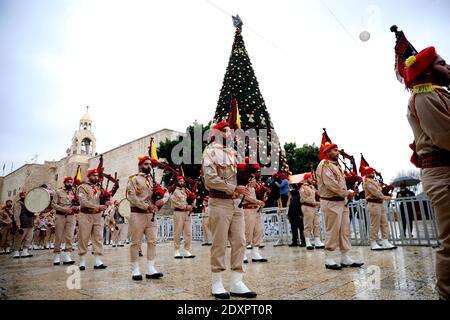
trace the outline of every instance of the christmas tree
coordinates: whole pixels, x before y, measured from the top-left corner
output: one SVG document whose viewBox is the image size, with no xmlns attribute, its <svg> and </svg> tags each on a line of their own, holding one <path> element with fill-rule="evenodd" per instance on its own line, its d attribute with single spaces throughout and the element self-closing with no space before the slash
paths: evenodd
<svg viewBox="0 0 450 320">
<path fill-rule="evenodd" d="M 244 142 L 246 155 L 258 161 L 263 167 L 267 167 L 271 166 L 276 173 L 279 169 L 281 150 L 279 142 L 276 136 L 272 122 L 262 95 L 260 91 L 258 81 L 255 75 L 242 35 L 242 21 L 238 18 L 233 17 L 236 29 L 234 41 L 229 62 L 224 79 L 216 111 L 214 117 L 214 122 L 227 121 L 230 115 L 230 106 L 235 98 L 238 108 L 241 129 L 245 131 L 251 129 L 255 129 L 257 134 L 256 141 L 257 150 L 252 150 L 252 144 L 248 139 Z M 262 129 L 267 129 L 267 141 L 262 141 L 260 134 Z M 290 169 L 281 163 L 283 170 Z M 258 149 L 259 151 L 259 159 L 255 156 Z M 271 158 L 272 153 L 279 156 Z M 270 164 L 271 159 L 275 162 Z"/>
</svg>

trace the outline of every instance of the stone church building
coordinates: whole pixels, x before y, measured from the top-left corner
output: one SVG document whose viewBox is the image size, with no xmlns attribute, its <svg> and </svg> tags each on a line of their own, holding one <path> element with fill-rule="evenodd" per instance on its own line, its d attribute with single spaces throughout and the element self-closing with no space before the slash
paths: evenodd
<svg viewBox="0 0 450 320">
<path fill-rule="evenodd" d="M 63 185 L 63 179 L 67 176 L 75 176 L 78 165 L 81 167 L 83 180 L 84 179 L 88 168 L 93 168 L 98 166 L 100 155 L 96 151 L 96 139 L 92 130 L 92 120 L 87 110 L 80 120 L 78 129 L 76 130 L 72 140 L 70 148 L 67 149 L 65 157 L 58 161 L 45 161 L 44 164 L 26 164 L 5 176 L 0 178 L 0 199 L 2 204 L 9 198 L 16 199 L 22 190 L 26 191 L 44 184 L 48 185 L 51 189 L 55 190 Z M 159 143 L 167 139 L 172 140 L 183 134 L 183 133 L 168 129 L 163 129 L 119 146 L 103 153 L 105 172 L 114 176 L 117 172 L 117 176 L 120 181 L 120 187 L 114 198 L 120 201 L 125 195 L 125 190 L 128 177 L 137 172 L 137 156 L 148 154 L 148 147 L 152 136 L 157 148 Z M 163 172 L 156 169 L 155 174 L 157 180 L 160 181 Z M 112 189 L 112 184 L 110 184 L 108 189 Z"/>
</svg>

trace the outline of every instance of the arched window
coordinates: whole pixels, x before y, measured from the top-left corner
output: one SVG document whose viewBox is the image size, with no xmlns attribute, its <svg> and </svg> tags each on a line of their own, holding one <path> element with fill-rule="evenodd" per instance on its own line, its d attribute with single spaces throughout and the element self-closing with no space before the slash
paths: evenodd
<svg viewBox="0 0 450 320">
<path fill-rule="evenodd" d="M 92 147 L 92 143 L 90 139 L 88 138 L 84 138 L 81 143 L 81 154 L 85 154 L 87 155 L 91 153 Z"/>
</svg>

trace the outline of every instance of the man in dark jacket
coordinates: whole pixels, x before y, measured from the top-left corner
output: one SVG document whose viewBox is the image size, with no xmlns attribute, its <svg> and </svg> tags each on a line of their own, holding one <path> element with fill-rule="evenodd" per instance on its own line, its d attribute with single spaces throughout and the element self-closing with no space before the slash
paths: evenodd
<svg viewBox="0 0 450 320">
<path fill-rule="evenodd" d="M 299 186 L 294 184 L 291 194 L 291 199 L 288 212 L 288 218 L 290 222 L 292 233 L 292 244 L 288 245 L 291 247 L 295 247 L 299 246 L 298 243 L 298 232 L 300 233 L 300 237 L 301 241 L 300 247 L 306 247 L 303 231 L 304 231 L 303 216 L 301 209 Z"/>
</svg>

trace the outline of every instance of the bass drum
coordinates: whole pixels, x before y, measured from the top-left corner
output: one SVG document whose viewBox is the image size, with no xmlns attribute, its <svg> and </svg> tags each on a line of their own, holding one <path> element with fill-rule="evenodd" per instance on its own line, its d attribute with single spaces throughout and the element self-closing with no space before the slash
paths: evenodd
<svg viewBox="0 0 450 320">
<path fill-rule="evenodd" d="M 31 189 L 26 195 L 24 203 L 27 210 L 34 213 L 39 213 L 44 211 L 45 210 L 50 206 L 51 202 L 51 195 L 47 189 L 40 187 L 36 187 L 38 188 Z"/>
<path fill-rule="evenodd" d="M 118 211 L 121 216 L 127 219 L 129 219 L 131 214 L 131 205 L 128 199 L 122 199 L 119 204 L 118 207 Z"/>
</svg>

